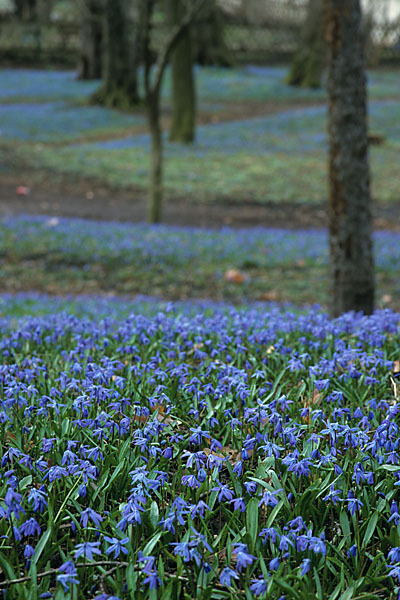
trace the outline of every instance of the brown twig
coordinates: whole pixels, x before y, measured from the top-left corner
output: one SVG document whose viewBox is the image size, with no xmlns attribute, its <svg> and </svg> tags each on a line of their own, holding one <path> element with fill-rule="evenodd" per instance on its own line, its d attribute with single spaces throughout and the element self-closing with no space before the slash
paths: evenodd
<svg viewBox="0 0 400 600">
<path fill-rule="evenodd" d="M 103 561 L 99 561 L 83 563 L 79 563 L 74 566 L 77 568 L 87 567 L 94 566 L 111 566 L 109 565 L 125 567 L 130 564 L 127 562 L 111 561 L 105 560 Z M 27 576 L 14 579 L 10 580 L 6 580 L 0 583 L 0 590 L 5 588 L 1 586 L 7 586 L 21 583 L 32 580 L 32 576 Z M 59 572 L 59 568 L 53 568 L 46 571 L 37 574 L 37 578 L 42 578 L 51 575 L 55 574 Z"/>
<path fill-rule="evenodd" d="M 114 560 L 115 561 L 105 560 L 101 561 L 78 563 L 74 566 L 78 569 L 79 568 L 101 566 L 112 566 L 112 568 L 101 576 L 103 579 L 119 567 L 127 567 L 130 563 L 123 561 L 122 562 Z M 5 590 L 7 586 L 26 582 L 31 580 L 33 576 L 26 576 L 15 579 L 11 579 L 0 582 L 0 591 Z M 53 568 L 37 574 L 36 578 L 41 578 L 59 573 L 59 568 Z M 188 578 L 174 574 L 165 573 L 165 576 L 187 582 Z M 141 570 L 137 568 L 134 570 Z"/>
</svg>

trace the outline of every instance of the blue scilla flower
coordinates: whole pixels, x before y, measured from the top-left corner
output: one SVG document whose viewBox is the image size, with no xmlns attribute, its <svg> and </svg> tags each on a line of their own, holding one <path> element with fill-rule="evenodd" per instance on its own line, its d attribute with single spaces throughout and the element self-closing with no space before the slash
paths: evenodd
<svg viewBox="0 0 400 600">
<path fill-rule="evenodd" d="M 310 540 L 309 546 L 310 550 L 312 550 L 317 554 L 323 554 L 325 557 L 327 551 L 325 542 L 322 536 L 318 537 L 316 536 L 317 537 L 312 537 Z"/>
<path fill-rule="evenodd" d="M 279 534 L 274 527 L 269 527 L 271 528 L 264 528 L 259 534 L 259 536 L 264 538 L 264 545 L 269 538 L 273 544 L 274 543 L 280 538 Z"/>
<path fill-rule="evenodd" d="M 400 565 L 393 567 L 388 565 L 388 566 L 390 569 L 390 570 L 388 574 L 390 577 L 397 578 L 397 579 L 400 584 Z"/>
<path fill-rule="evenodd" d="M 201 486 L 201 482 L 196 479 L 195 475 L 191 474 L 189 475 L 185 475 L 181 477 L 181 481 L 183 485 L 196 489 L 200 487 Z"/>
<path fill-rule="evenodd" d="M 347 555 L 350 559 L 350 556 L 355 557 L 356 557 L 357 553 L 357 547 L 356 545 L 352 545 L 348 551 L 347 550 Z"/>
<path fill-rule="evenodd" d="M 13 463 L 14 456 L 15 457 L 19 458 L 17 457 L 21 456 L 22 452 L 16 448 L 12 447 L 10 447 L 4 454 L 1 460 L 1 467 L 4 467 L 8 462 Z"/>
<path fill-rule="evenodd" d="M 247 545 L 242 543 L 238 543 L 233 545 L 233 550 L 232 554 L 236 557 L 236 568 L 240 573 L 242 569 L 247 567 L 251 565 L 256 558 L 255 556 L 251 555 L 248 551 Z"/>
<path fill-rule="evenodd" d="M 139 549 L 137 557 L 137 561 L 140 565 L 144 565 L 141 568 L 142 572 L 146 574 L 152 574 L 155 569 L 155 560 L 156 560 L 154 556 L 144 555 L 142 551 L 140 550 Z"/>
<path fill-rule="evenodd" d="M 221 484 L 217 479 L 216 481 L 217 487 L 212 488 L 211 491 L 218 491 L 218 501 L 220 502 L 225 499 L 229 501 L 233 499 L 233 494 L 232 490 L 229 489 L 227 485 Z"/>
<path fill-rule="evenodd" d="M 391 506 L 391 515 L 389 519 L 388 518 L 388 522 L 394 521 L 395 526 L 397 527 L 399 523 L 400 519 L 399 509 L 397 503 L 394 501 L 392 501 Z"/>
<path fill-rule="evenodd" d="M 267 589 L 267 581 L 263 578 L 259 578 L 261 579 L 252 579 L 251 582 L 250 589 L 254 596 L 261 596 L 265 594 Z"/>
<path fill-rule="evenodd" d="M 198 546 L 200 542 L 211 554 L 214 551 L 208 543 L 204 534 L 202 534 L 196 530 L 192 525 L 191 529 L 193 533 L 190 537 L 191 543 L 194 547 L 194 545 Z"/>
<path fill-rule="evenodd" d="M 302 576 L 303 576 L 307 573 L 308 573 L 311 567 L 311 560 L 307 558 L 303 560 L 300 566 L 301 577 Z"/>
<path fill-rule="evenodd" d="M 174 554 L 183 558 L 184 562 L 188 562 L 191 560 L 192 556 L 190 544 L 189 542 L 176 542 L 169 544 L 176 547 L 174 549 Z"/>
<path fill-rule="evenodd" d="M 77 577 L 77 572 L 74 564 L 72 561 L 68 561 L 62 565 L 59 569 L 59 573 L 57 576 L 57 581 L 61 583 L 63 587 L 65 592 L 67 592 L 69 588 L 70 584 L 78 584 L 80 583 Z"/>
<path fill-rule="evenodd" d="M 11 488 L 9 488 L 6 493 L 4 500 L 7 507 L 6 512 L 6 518 L 8 519 L 13 513 L 17 521 L 20 517 L 20 513 L 25 513 L 25 511 L 19 502 L 22 500 L 22 495 L 16 492 Z"/>
<path fill-rule="evenodd" d="M 289 548 L 289 547 L 294 545 L 294 544 L 291 538 L 287 535 L 281 535 L 279 545 L 279 550 L 286 552 Z M 296 539 L 298 540 L 301 536 L 300 536 Z"/>
<path fill-rule="evenodd" d="M 140 511 L 143 511 L 144 509 L 138 502 L 138 498 L 132 499 L 134 500 L 129 500 L 123 510 L 123 518 L 118 522 L 117 527 L 119 529 L 124 530 L 128 525 L 136 523 L 141 524 L 141 516 Z"/>
<path fill-rule="evenodd" d="M 27 544 L 24 549 L 24 558 L 26 559 L 30 559 L 35 554 L 35 550 L 31 545 Z"/>
<path fill-rule="evenodd" d="M 279 502 L 280 501 L 276 498 L 276 494 L 283 490 L 281 488 L 277 490 L 272 492 L 265 490 L 258 495 L 262 497 L 258 505 L 259 507 L 263 505 L 266 507 L 268 506 L 275 507 Z"/>
<path fill-rule="evenodd" d="M 334 486 L 333 483 L 330 487 L 329 493 L 325 496 L 323 498 L 324 502 L 325 501 L 331 500 L 335 506 L 336 502 L 340 499 L 341 492 L 340 490 L 336 490 L 335 491 Z"/>
<path fill-rule="evenodd" d="M 128 549 L 124 546 L 129 542 L 129 538 L 127 537 L 120 540 L 114 537 L 111 538 L 107 536 L 104 536 L 104 540 L 105 540 L 111 545 L 106 549 L 106 554 L 108 555 L 114 552 L 114 558 L 118 558 L 121 552 L 124 554 L 128 554 Z"/>
<path fill-rule="evenodd" d="M 89 520 L 91 520 L 95 526 L 95 527 L 99 527 L 101 522 L 103 521 L 103 518 L 95 511 L 89 507 L 83 511 L 82 512 L 80 518 L 80 524 L 85 528 L 87 528 Z"/>
<path fill-rule="evenodd" d="M 43 479 L 44 479 L 48 478 L 50 482 L 52 482 L 63 477 L 67 477 L 69 474 L 67 470 L 63 467 L 56 465 L 57 466 L 50 467 L 50 468 L 46 474 L 45 474 Z"/>
<path fill-rule="evenodd" d="M 248 481 L 243 483 L 246 490 L 249 495 L 253 495 L 256 491 L 258 486 L 258 483 L 254 481 Z"/>
<path fill-rule="evenodd" d="M 228 567 L 226 567 L 221 571 L 219 580 L 221 585 L 227 587 L 231 587 L 233 578 L 234 579 L 239 579 L 239 575 L 235 571 Z"/>
<path fill-rule="evenodd" d="M 202 483 L 207 479 L 207 473 L 205 469 L 204 468 L 200 468 L 198 471 L 197 476 L 198 480 Z"/>
<path fill-rule="evenodd" d="M 236 462 L 232 470 L 239 478 L 241 474 L 243 469 L 243 461 L 240 460 Z"/>
<path fill-rule="evenodd" d="M 85 542 L 75 545 L 75 552 L 74 556 L 76 560 L 79 557 L 83 556 L 89 560 L 93 560 L 93 555 L 101 555 L 102 553 L 99 547 L 101 542 Z"/>
<path fill-rule="evenodd" d="M 234 498 L 230 501 L 233 505 L 234 510 L 240 510 L 240 512 L 245 512 L 246 510 L 246 505 L 245 501 L 243 497 L 237 497 L 239 498 Z"/>
<path fill-rule="evenodd" d="M 148 584 L 150 590 L 155 589 L 156 589 L 162 585 L 162 582 L 156 571 L 151 571 L 143 581 L 144 584 Z"/>
<path fill-rule="evenodd" d="M 280 561 L 279 557 L 277 557 L 273 559 L 269 562 L 269 568 L 273 571 L 279 570 L 278 569 L 280 565 Z"/>
<path fill-rule="evenodd" d="M 360 511 L 363 505 L 361 501 L 354 497 L 354 493 L 350 490 L 348 493 L 348 498 L 342 501 L 347 501 L 348 503 L 348 510 L 352 516 L 356 513 L 354 512 Z"/>
<path fill-rule="evenodd" d="M 320 380 L 314 380 L 314 384 L 318 391 L 321 392 L 321 391 L 329 389 L 330 383 L 330 379 L 322 379 Z"/>
<path fill-rule="evenodd" d="M 31 489 L 28 496 L 28 502 L 33 504 L 33 510 L 36 512 L 42 512 L 47 505 L 46 496 L 47 498 L 47 493 L 43 485 L 39 489 L 35 488 Z"/>
<path fill-rule="evenodd" d="M 286 530 L 290 529 L 291 532 L 298 533 L 303 529 L 306 529 L 306 526 L 302 517 L 300 516 L 299 516 L 287 522 L 287 524 L 284 529 Z"/>
<path fill-rule="evenodd" d="M 198 500 L 200 501 L 196 504 L 191 506 L 190 513 L 191 517 L 194 518 L 198 513 L 201 518 L 204 518 L 205 513 L 206 509 L 207 511 L 211 510 L 209 506 L 202 500 Z"/>
<path fill-rule="evenodd" d="M 392 563 L 394 564 L 395 563 L 400 562 L 400 547 L 394 547 L 389 551 L 387 559 Z"/>
<path fill-rule="evenodd" d="M 41 531 L 41 529 L 39 525 L 35 519 L 34 518 L 30 518 L 22 524 L 19 528 L 20 532 L 22 535 L 27 536 L 40 535 Z"/>
</svg>

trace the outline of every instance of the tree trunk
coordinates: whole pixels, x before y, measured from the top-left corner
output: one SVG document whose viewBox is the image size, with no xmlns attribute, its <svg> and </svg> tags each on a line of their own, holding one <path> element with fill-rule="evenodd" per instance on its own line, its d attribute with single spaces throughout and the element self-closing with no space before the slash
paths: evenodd
<svg viewBox="0 0 400 600">
<path fill-rule="evenodd" d="M 374 308 L 374 268 L 373 259 L 370 185 L 368 151 L 366 83 L 364 59 L 364 43 L 362 30 L 360 0 L 324 0 L 326 35 L 329 53 L 328 93 L 329 97 L 329 138 L 330 142 L 329 181 L 330 185 L 329 200 L 330 268 L 332 311 L 334 317 L 348 310 L 360 310 L 369 315 Z"/>
<path fill-rule="evenodd" d="M 201 18 L 195 24 L 193 31 L 193 42 L 195 63 L 205 66 L 215 65 L 225 67 L 232 67 L 234 62 L 225 43 L 224 36 L 224 23 L 223 16 L 215 1 L 217 0 L 209 0 L 207 10 L 203 10 Z"/>
<path fill-rule="evenodd" d="M 102 5 L 101 0 L 84 0 L 82 7 L 81 51 L 78 68 L 78 78 L 84 80 L 100 79 L 102 75 L 102 48 L 103 36 Z"/>
<path fill-rule="evenodd" d="M 105 0 L 104 21 L 104 44 L 102 86 L 91 98 L 94 103 L 114 108 L 128 109 L 136 105 L 139 101 L 137 74 L 137 66 L 134 62 L 134 46 L 131 34 L 131 22 L 129 10 L 130 4 L 129 0 Z"/>
<path fill-rule="evenodd" d="M 321 79 L 325 64 L 325 49 L 323 35 L 323 7 L 322 0 L 309 0 L 307 15 L 302 34 L 299 47 L 293 59 L 292 64 L 287 79 L 289 85 L 307 88 L 317 88 L 321 86 Z"/>
<path fill-rule="evenodd" d="M 163 175 L 162 170 L 163 158 L 162 135 L 160 124 L 160 116 L 159 97 L 153 93 L 148 99 L 148 117 L 151 140 L 151 167 L 148 212 L 148 221 L 151 223 L 157 223 L 161 222 L 162 216 L 162 195 L 163 197 L 162 179 Z"/>
<path fill-rule="evenodd" d="M 42 24 L 48 24 L 51 20 L 52 4 L 52 0 L 37 0 L 37 17 L 38 21 Z"/>
<path fill-rule="evenodd" d="M 36 0 L 15 0 L 15 13 L 18 18 L 24 21 L 31 21 L 35 18 L 36 8 Z"/>
<path fill-rule="evenodd" d="M 188 27 L 175 47 L 172 53 L 171 59 L 172 81 L 172 121 L 170 135 L 170 140 L 174 142 L 190 143 L 194 141 L 195 133 L 195 125 L 196 105 L 191 36 L 190 28 Z M 171 28 L 177 26 L 185 14 L 184 8 L 182 5 L 182 0 L 166 0 L 168 21 Z"/>
</svg>

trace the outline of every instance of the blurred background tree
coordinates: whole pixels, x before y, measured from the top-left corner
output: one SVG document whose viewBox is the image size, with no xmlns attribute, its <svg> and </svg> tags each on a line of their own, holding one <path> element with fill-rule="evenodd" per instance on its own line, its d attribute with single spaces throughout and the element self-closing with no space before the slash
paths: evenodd
<svg viewBox="0 0 400 600">
<path fill-rule="evenodd" d="M 98 79 L 102 78 L 103 62 L 103 50 L 104 6 L 103 0 L 80 0 L 81 26 L 81 46 L 78 65 L 78 75 L 79 79 L 87 80 Z"/>
<path fill-rule="evenodd" d="M 220 5 L 214 0 L 209 0 L 206 7 L 202 12 L 201 17 L 197 21 L 193 30 L 193 43 L 196 63 L 205 66 L 215 65 L 219 66 L 228 67 L 232 66 L 234 62 L 231 51 L 227 47 L 225 36 L 225 17 Z"/>
<path fill-rule="evenodd" d="M 93 95 L 91 99 L 93 103 L 115 108 L 128 109 L 138 104 L 140 100 L 138 86 L 138 69 L 140 57 L 138 45 L 132 43 L 133 35 L 132 28 L 132 2 L 128 0 L 104 0 L 102 46 L 103 57 L 102 70 L 102 85 Z M 136 19 L 135 34 L 139 34 L 140 27 Z M 138 0 L 133 7 L 137 8 Z M 136 11 L 136 17 L 140 13 Z M 136 47 L 137 53 L 133 52 Z"/>
<path fill-rule="evenodd" d="M 170 130 L 170 140 L 176 142 L 189 143 L 194 141 L 195 135 L 196 99 L 194 69 L 194 60 L 192 42 L 192 26 L 190 25 L 185 29 L 171 54 L 172 105 L 172 118 Z M 186 9 L 184 0 L 165 0 L 166 18 L 169 27 L 172 29 L 177 26 L 184 17 Z"/>
<path fill-rule="evenodd" d="M 322 0 L 309 0 L 308 5 L 307 16 L 301 33 L 299 45 L 297 51 L 294 55 L 288 76 L 287 81 L 290 85 L 308 88 L 317 88 L 321 86 L 321 80 L 322 74 L 326 66 L 326 52 L 324 43 L 323 28 L 323 7 Z"/>
</svg>

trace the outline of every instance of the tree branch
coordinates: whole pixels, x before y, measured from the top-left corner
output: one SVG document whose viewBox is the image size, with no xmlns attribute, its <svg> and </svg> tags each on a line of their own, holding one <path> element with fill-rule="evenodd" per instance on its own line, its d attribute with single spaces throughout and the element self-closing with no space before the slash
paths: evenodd
<svg viewBox="0 0 400 600">
<path fill-rule="evenodd" d="M 156 66 L 156 71 L 151 92 L 156 95 L 159 93 L 163 75 L 169 59 L 170 55 L 176 44 L 197 15 L 209 0 L 196 0 L 188 10 L 185 16 L 179 24 L 174 28 L 159 55 Z"/>
<path fill-rule="evenodd" d="M 139 17 L 139 24 L 143 31 L 144 76 L 145 93 L 147 99 L 151 94 L 151 85 L 150 81 L 151 69 L 150 42 L 150 37 L 151 17 L 154 7 L 154 0 L 141 0 L 139 7 L 140 16 Z"/>
</svg>

